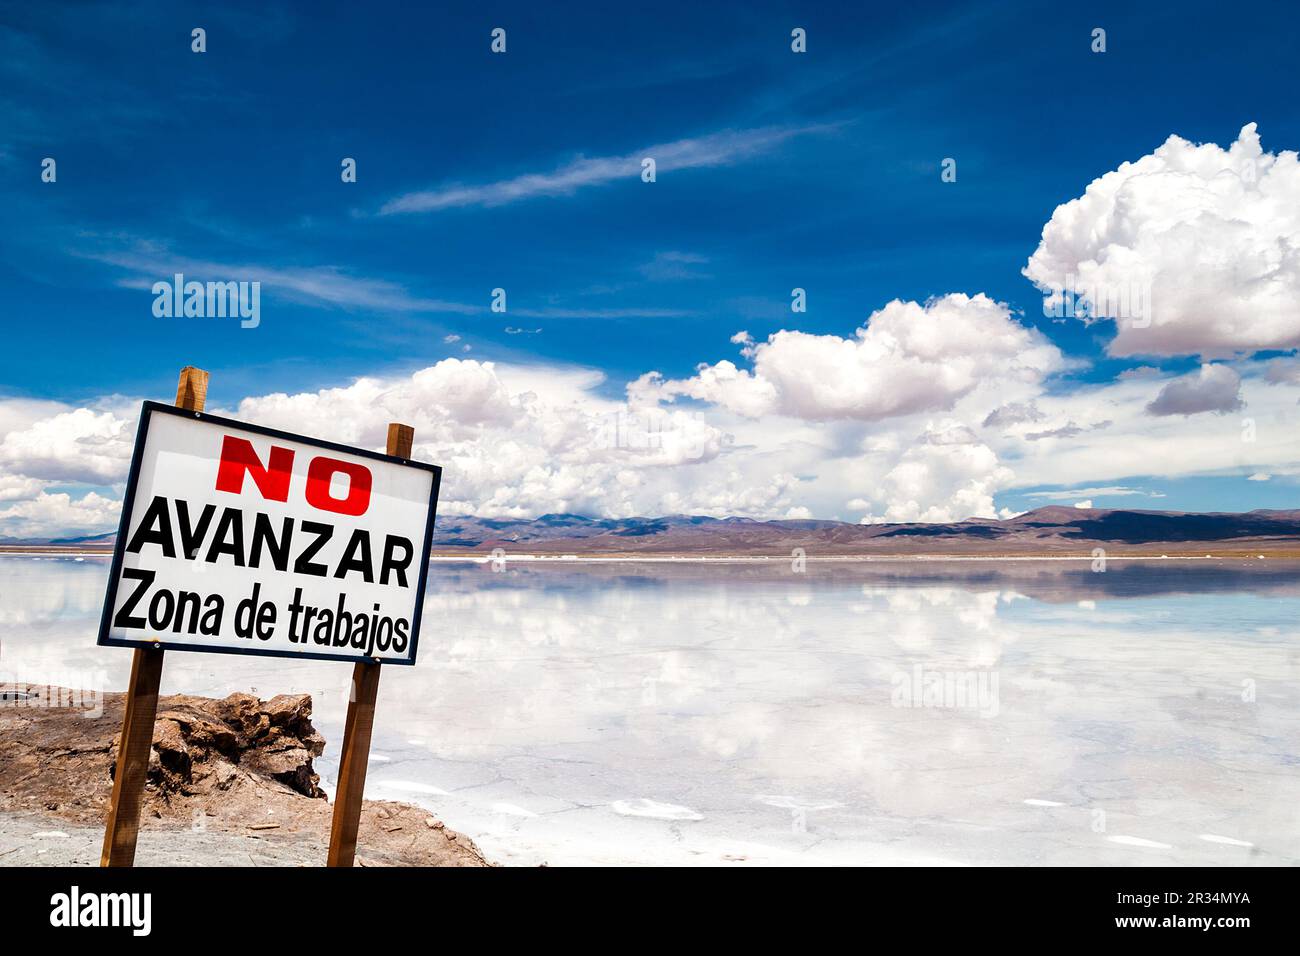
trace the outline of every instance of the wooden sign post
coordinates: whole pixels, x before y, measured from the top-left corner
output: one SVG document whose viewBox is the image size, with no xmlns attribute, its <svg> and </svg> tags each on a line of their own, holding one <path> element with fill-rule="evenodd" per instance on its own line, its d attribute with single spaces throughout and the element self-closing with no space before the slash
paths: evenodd
<svg viewBox="0 0 1300 956">
<path fill-rule="evenodd" d="M 144 402 L 97 643 L 132 648 L 134 654 L 100 865 L 132 866 L 152 744 L 164 650 L 231 653 L 352 662 L 354 670 L 342 746 L 327 860 L 329 866 L 351 866 L 354 861 L 381 664 L 415 664 L 441 468 L 412 460 L 413 428 L 390 423 L 385 454 L 205 414 L 208 373 L 188 366 L 181 373 L 175 406 Z"/>
<path fill-rule="evenodd" d="M 129 867 L 133 865 L 138 835 L 141 802 L 150 758 L 164 652 L 161 646 L 135 648 L 126 698 L 122 732 L 119 742 L 113 788 L 100 863 L 102 867 Z M 187 365 L 180 373 L 175 406 L 190 411 L 203 412 L 210 373 Z"/>
<path fill-rule="evenodd" d="M 327 862 L 329 867 L 351 867 L 354 862 L 356 846 L 381 665 L 377 663 L 357 662 L 354 667 L 341 752 Z M 403 459 L 410 458 L 413 445 L 413 427 L 392 422 L 388 427 L 386 454 Z"/>
</svg>

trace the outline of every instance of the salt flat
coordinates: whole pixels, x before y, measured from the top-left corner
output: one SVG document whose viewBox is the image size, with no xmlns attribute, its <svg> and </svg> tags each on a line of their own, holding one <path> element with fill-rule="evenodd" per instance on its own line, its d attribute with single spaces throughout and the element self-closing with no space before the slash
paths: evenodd
<svg viewBox="0 0 1300 956">
<path fill-rule="evenodd" d="M 438 564 L 431 573 L 419 665 L 384 673 L 367 796 L 424 803 L 500 863 L 756 863 L 1145 864 L 1294 864 L 1300 861 L 1295 763 L 1300 740 L 1300 564 L 1239 561 L 1111 562 L 1104 574 L 1065 562 L 811 563 L 799 574 L 787 564 L 687 565 Z M 106 570 L 104 561 L 8 559 L 0 564 L 3 677 L 65 684 L 79 676 L 111 688 L 124 687 L 131 654 L 93 644 Z M 166 659 L 163 693 L 313 692 L 317 724 L 331 743 L 340 738 L 350 668 L 341 665 L 176 653 Z M 942 688 L 981 674 L 984 698 L 957 699 Z M 319 765 L 328 782 L 334 771 L 332 745 Z"/>
</svg>

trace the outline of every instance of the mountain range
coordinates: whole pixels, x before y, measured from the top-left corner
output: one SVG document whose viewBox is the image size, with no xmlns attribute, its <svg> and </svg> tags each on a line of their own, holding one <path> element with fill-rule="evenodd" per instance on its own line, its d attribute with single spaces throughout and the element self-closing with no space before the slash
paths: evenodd
<svg viewBox="0 0 1300 956">
<path fill-rule="evenodd" d="M 734 517 L 670 516 L 655 518 L 600 519 L 570 514 L 548 514 L 532 520 L 490 519 L 455 516 L 439 517 L 434 540 L 434 553 L 452 553 L 459 550 L 490 551 L 495 548 L 532 553 L 552 553 L 788 555 L 795 548 L 822 555 L 1031 554 L 1081 553 L 1099 546 L 1118 553 L 1204 553 L 1206 548 L 1300 552 L 1300 510 L 1259 510 L 1246 513 L 1199 513 L 1075 508 L 1049 505 L 1008 519 L 973 519 L 950 523 L 902 523 L 858 524 L 826 520 L 760 520 Z"/>
<path fill-rule="evenodd" d="M 958 522 L 857 524 L 827 520 L 760 520 L 737 517 L 672 516 L 604 519 L 572 514 L 549 514 L 533 519 L 504 519 L 440 514 L 435 524 L 434 554 L 486 553 L 500 547 L 509 553 L 564 554 L 787 555 L 801 547 L 810 555 L 1050 555 L 1086 553 L 1099 546 L 1114 554 L 1261 552 L 1300 554 L 1300 510 L 1259 510 L 1243 513 L 1193 513 L 1048 506 L 1005 519 L 972 519 Z M 109 550 L 116 535 L 44 540 L 0 540 L 0 548 L 21 549 L 33 547 Z"/>
</svg>

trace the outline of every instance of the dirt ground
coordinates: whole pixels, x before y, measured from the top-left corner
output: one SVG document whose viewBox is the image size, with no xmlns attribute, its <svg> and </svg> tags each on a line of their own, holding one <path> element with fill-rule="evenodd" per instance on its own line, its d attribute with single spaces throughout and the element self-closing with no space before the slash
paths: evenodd
<svg viewBox="0 0 1300 956">
<path fill-rule="evenodd" d="M 160 698 L 137 852 L 137 865 L 324 865 L 332 808 L 317 784 L 311 761 L 326 745 L 310 724 L 311 697 L 285 695 L 265 702 L 242 693 L 220 700 L 179 695 Z M 23 685 L 0 688 L 0 865 L 98 865 L 123 707 L 122 694 L 106 694 L 89 701 L 60 688 Z M 473 841 L 452 831 L 422 808 L 394 802 L 364 801 L 358 840 L 357 864 L 375 866 L 489 866 Z"/>
</svg>

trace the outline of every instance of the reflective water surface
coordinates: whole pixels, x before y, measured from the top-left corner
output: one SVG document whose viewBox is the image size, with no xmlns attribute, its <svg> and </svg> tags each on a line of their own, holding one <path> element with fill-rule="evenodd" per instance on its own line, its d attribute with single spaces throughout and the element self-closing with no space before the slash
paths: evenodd
<svg viewBox="0 0 1300 956">
<path fill-rule="evenodd" d="M 367 794 L 425 804 L 501 862 L 1126 864 L 1295 864 L 1300 852 L 1300 565 L 1272 561 L 1114 562 L 1095 574 L 1086 562 L 816 563 L 795 574 L 789 564 L 508 564 L 436 563 L 432 566 L 418 666 L 384 668 Z M 103 559 L 0 557 L 0 679 L 123 689 L 131 652 L 93 645 L 108 566 Z M 310 692 L 328 747 L 319 769 L 331 782 L 351 665 L 178 652 L 167 656 L 162 691 L 204 694 Z"/>
</svg>

